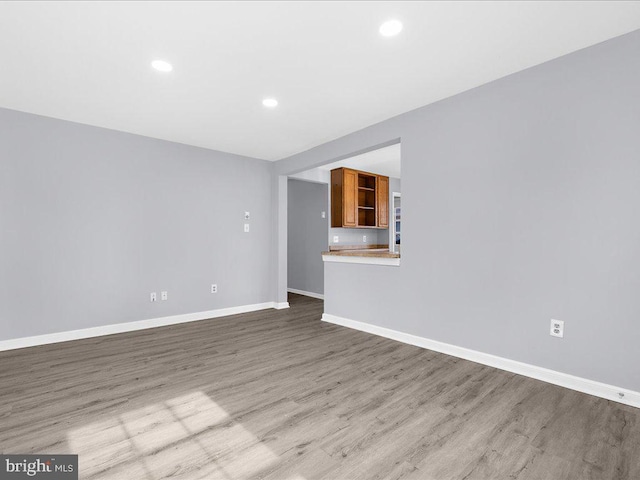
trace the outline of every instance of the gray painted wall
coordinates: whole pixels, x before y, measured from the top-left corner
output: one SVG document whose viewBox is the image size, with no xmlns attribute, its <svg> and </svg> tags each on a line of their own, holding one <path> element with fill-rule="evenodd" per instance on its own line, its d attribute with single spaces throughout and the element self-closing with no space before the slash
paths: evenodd
<svg viewBox="0 0 640 480">
<path fill-rule="evenodd" d="M 327 211 L 328 197 L 328 185 L 292 179 L 288 180 L 288 259 L 287 263 L 288 271 L 288 288 L 319 294 L 324 294 L 324 270 L 321 252 L 328 250 L 327 236 L 328 226 L 328 216 L 322 219 L 321 212 Z"/>
<path fill-rule="evenodd" d="M 7 110 L 0 110 L 0 340 L 271 301 L 270 245 L 272 230 L 271 163 L 203 149 Z M 169 301 L 149 302 L 149 292 L 169 291 Z M 251 233 L 243 233 L 244 211 L 251 212 Z M 210 284 L 218 283 L 219 294 L 211 295 Z"/>
<path fill-rule="evenodd" d="M 281 161 L 275 167 L 276 175 L 303 170 L 402 139 L 403 237 L 401 267 L 344 264 L 325 264 L 325 312 L 640 391 L 640 272 L 640 160 L 640 31 L 636 31 L 375 125 Z M 553 338 L 548 334 L 550 318 L 565 320 L 565 339 Z"/>
</svg>

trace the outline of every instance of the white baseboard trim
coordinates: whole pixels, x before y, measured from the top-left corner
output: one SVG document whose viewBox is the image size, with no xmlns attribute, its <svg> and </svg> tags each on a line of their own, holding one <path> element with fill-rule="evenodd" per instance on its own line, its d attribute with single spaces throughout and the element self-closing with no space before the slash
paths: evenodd
<svg viewBox="0 0 640 480">
<path fill-rule="evenodd" d="M 532 378 L 581 392 L 635 407 L 640 409 L 640 392 L 630 390 L 536 366 L 457 346 L 353 320 L 324 313 L 322 317 L 323 321 L 377 335 L 408 344 L 450 355 Z"/>
<path fill-rule="evenodd" d="M 286 309 L 290 307 L 288 302 L 274 302 L 274 304 L 273 308 L 278 309 L 276 310 Z"/>
<path fill-rule="evenodd" d="M 272 301 L 263 303 L 232 307 L 194 313 L 177 315 L 123 323 L 107 325 L 82 329 L 0 341 L 0 351 L 3 351 L 82 339 L 102 336 L 146 329 L 195 321 L 215 318 L 273 308 L 278 309 L 280 304 Z"/>
<path fill-rule="evenodd" d="M 287 292 L 306 296 L 319 299 L 324 300 L 324 296 L 325 295 L 312 292 L 305 291 L 291 288 L 287 288 Z"/>
</svg>

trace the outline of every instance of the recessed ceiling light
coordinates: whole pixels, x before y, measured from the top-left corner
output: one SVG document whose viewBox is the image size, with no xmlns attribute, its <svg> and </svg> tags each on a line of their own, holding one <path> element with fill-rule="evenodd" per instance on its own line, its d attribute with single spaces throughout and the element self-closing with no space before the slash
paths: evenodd
<svg viewBox="0 0 640 480">
<path fill-rule="evenodd" d="M 385 22 L 380 26 L 379 30 L 380 34 L 386 37 L 394 36 L 400 33 L 403 27 L 402 23 L 398 20 L 390 20 Z"/>
<path fill-rule="evenodd" d="M 265 98 L 262 102 L 263 106 L 267 107 L 272 108 L 276 107 L 278 105 L 278 101 L 276 99 L 272 98 Z"/>
<path fill-rule="evenodd" d="M 153 68 L 159 71 L 164 72 L 170 72 L 173 70 L 173 66 L 168 62 L 163 60 L 154 60 L 151 64 Z"/>
</svg>

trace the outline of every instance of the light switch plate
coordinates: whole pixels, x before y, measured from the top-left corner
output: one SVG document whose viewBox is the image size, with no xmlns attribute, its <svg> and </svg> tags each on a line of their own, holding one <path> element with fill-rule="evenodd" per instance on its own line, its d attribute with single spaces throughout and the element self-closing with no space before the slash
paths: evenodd
<svg viewBox="0 0 640 480">
<path fill-rule="evenodd" d="M 249 211 L 245 211 L 244 214 L 244 218 L 245 220 L 249 220 L 250 218 L 250 213 Z"/>
<path fill-rule="evenodd" d="M 333 235 L 333 243 L 338 243 L 339 241 L 339 236 L 335 235 L 334 237 Z"/>
<path fill-rule="evenodd" d="M 250 224 L 246 223 L 244 225 L 244 232 L 247 233 L 250 231 Z"/>
</svg>

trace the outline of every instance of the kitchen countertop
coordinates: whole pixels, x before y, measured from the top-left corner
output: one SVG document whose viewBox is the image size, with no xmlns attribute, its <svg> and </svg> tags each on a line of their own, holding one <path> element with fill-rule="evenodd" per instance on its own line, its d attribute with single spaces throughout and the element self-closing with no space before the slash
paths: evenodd
<svg viewBox="0 0 640 480">
<path fill-rule="evenodd" d="M 358 257 L 373 258 L 400 258 L 400 254 L 392 252 L 387 249 L 347 249 L 349 250 L 326 251 L 321 253 L 324 256 Z"/>
</svg>

